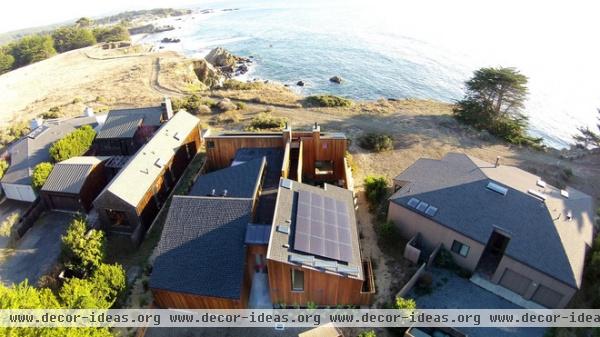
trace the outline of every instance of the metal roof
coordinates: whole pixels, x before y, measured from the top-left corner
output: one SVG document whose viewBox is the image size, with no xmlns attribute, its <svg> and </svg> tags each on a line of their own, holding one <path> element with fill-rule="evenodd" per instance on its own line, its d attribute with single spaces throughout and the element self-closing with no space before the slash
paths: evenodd
<svg viewBox="0 0 600 337">
<path fill-rule="evenodd" d="M 41 190 L 49 192 L 57 192 L 73 194 L 79 194 L 88 176 L 95 166 L 102 162 L 106 157 L 74 157 L 56 164 L 47 179 Z"/>
<path fill-rule="evenodd" d="M 143 125 L 160 126 L 161 122 L 161 117 L 163 113 L 164 109 L 161 105 L 157 107 L 152 107 L 129 109 L 110 110 L 110 111 L 102 128 L 97 135 L 97 139 L 114 138 L 133 138 L 139 126 Z"/>
</svg>

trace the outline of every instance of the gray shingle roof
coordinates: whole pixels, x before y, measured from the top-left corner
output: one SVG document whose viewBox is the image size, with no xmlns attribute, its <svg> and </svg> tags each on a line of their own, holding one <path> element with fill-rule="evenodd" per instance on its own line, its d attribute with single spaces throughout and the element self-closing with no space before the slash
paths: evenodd
<svg viewBox="0 0 600 337">
<path fill-rule="evenodd" d="M 140 125 L 160 126 L 161 122 L 161 118 L 163 111 L 163 107 L 160 106 L 154 107 L 127 109 L 111 110 L 108 114 L 105 123 L 96 137 L 100 139 L 107 138 L 133 138 Z"/>
<path fill-rule="evenodd" d="M 416 198 L 438 208 L 437 213 L 430 219 L 486 245 L 495 226 L 511 234 L 511 239 L 504 254 L 547 274 L 565 283 L 576 287 L 580 284 L 582 269 L 582 254 L 585 250 L 587 231 L 586 224 L 582 221 L 579 238 L 567 238 L 566 231 L 574 231 L 575 222 L 555 224 L 554 216 L 549 209 L 550 200 L 543 203 L 537 198 L 527 193 L 527 189 L 536 187 L 536 177 L 522 170 L 502 165 L 496 168 L 491 164 L 469 157 L 463 154 L 450 153 L 441 160 L 419 159 L 394 180 L 408 183 L 389 199 L 396 204 L 418 213 L 415 209 L 406 204 L 412 198 Z M 490 181 L 507 188 L 507 195 L 502 195 L 486 188 Z M 582 193 L 572 190 L 573 195 L 569 200 L 557 200 L 565 203 L 568 209 L 570 203 L 577 201 L 576 193 L 581 201 L 587 198 Z M 550 196 L 550 185 L 545 193 Z M 560 191 L 556 192 L 560 198 Z"/>
<path fill-rule="evenodd" d="M 41 190 L 43 191 L 67 193 L 72 194 L 79 194 L 89 174 L 95 166 L 102 162 L 103 157 L 74 157 L 56 164 Z"/>
<path fill-rule="evenodd" d="M 244 243 L 246 228 L 251 219 L 252 199 L 218 198 L 187 196 L 175 196 L 172 201 L 157 250 L 157 256 L 150 279 L 150 287 L 160 289 L 197 295 L 234 299 L 240 299 L 243 280 L 246 250 Z"/>
<path fill-rule="evenodd" d="M 90 125 L 95 128 L 98 124 L 95 117 L 75 117 L 77 118 L 64 119 L 53 121 L 45 121 L 44 125 L 25 136 L 10 148 L 11 160 L 11 165 L 4 176 L 1 181 L 5 183 L 24 185 L 30 185 L 33 168 L 38 164 L 45 161 L 50 161 L 49 149 L 52 144 L 77 128 L 86 125 Z"/>
<path fill-rule="evenodd" d="M 224 191 L 227 190 L 227 197 L 240 198 L 253 198 L 259 186 L 260 181 L 265 165 L 265 157 L 255 159 L 239 165 L 229 167 L 199 176 L 191 189 L 189 195 L 198 196 L 211 196 L 213 189 L 215 192 L 215 196 L 222 196 Z"/>
<path fill-rule="evenodd" d="M 265 157 L 267 166 L 265 180 L 263 184 L 263 189 L 277 188 L 279 183 L 279 179 L 281 175 L 281 171 L 283 163 L 284 151 L 280 148 L 242 148 L 236 151 L 234 159 L 234 163 L 247 162 L 257 158 Z"/>
</svg>

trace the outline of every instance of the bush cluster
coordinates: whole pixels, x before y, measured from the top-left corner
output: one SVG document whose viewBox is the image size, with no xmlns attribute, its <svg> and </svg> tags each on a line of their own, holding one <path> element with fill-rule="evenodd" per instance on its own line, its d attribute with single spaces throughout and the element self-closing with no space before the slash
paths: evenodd
<svg viewBox="0 0 600 337">
<path fill-rule="evenodd" d="M 42 188 L 51 172 L 53 168 L 53 164 L 48 162 L 42 162 L 35 166 L 33 170 L 32 177 L 32 186 L 35 190 L 39 190 Z"/>
<path fill-rule="evenodd" d="M 80 277 L 86 277 L 95 271 L 100 265 L 104 259 L 105 249 L 105 240 L 102 232 L 94 229 L 87 231 L 87 222 L 83 219 L 74 219 L 71 224 L 66 233 L 62 238 L 62 257 L 64 266 L 74 274 Z"/>
<path fill-rule="evenodd" d="M 348 99 L 337 96 L 331 95 L 317 95 L 313 96 L 306 97 L 306 102 L 309 106 L 324 107 L 348 107 L 352 105 L 352 101 Z"/>
<path fill-rule="evenodd" d="M 386 178 L 382 176 L 378 176 L 370 175 L 365 178 L 364 181 L 365 193 L 367 201 L 369 202 L 371 206 L 376 206 L 383 202 L 388 193 L 389 186 L 388 182 Z"/>
<path fill-rule="evenodd" d="M 63 161 L 73 157 L 82 155 L 89 150 L 96 134 L 95 130 L 90 125 L 85 125 L 70 133 L 63 138 L 54 143 L 49 150 L 51 158 L 56 162 Z"/>
<path fill-rule="evenodd" d="M 24 121 L 20 121 L 22 122 L 13 123 L 8 126 L 0 128 L 0 147 L 4 146 L 21 137 L 26 134 L 30 131 L 29 125 Z"/>
<path fill-rule="evenodd" d="M 381 152 L 391 150 L 393 150 L 393 140 L 391 136 L 386 134 L 368 133 L 359 138 L 359 143 L 360 147 L 365 148 L 363 149 L 370 150 L 376 152 Z"/>
<path fill-rule="evenodd" d="M 111 42 L 126 41 L 130 40 L 130 35 L 128 29 L 122 24 L 112 26 L 104 27 L 98 27 L 93 29 L 92 32 L 97 42 L 101 43 L 104 42 Z"/>
<path fill-rule="evenodd" d="M 238 80 L 230 79 L 223 82 L 222 89 L 229 90 L 255 90 L 260 89 L 264 87 L 264 84 L 261 82 L 243 82 Z"/>
<path fill-rule="evenodd" d="M 266 113 L 261 113 L 257 116 L 252 119 L 249 126 L 246 128 L 248 131 L 267 130 L 280 130 L 284 128 L 288 118 L 282 117 L 277 117 L 265 112 Z"/>
<path fill-rule="evenodd" d="M 211 108 L 218 104 L 213 100 L 209 98 L 204 98 L 194 94 L 181 99 L 172 99 L 172 107 L 174 111 L 179 111 L 177 110 L 183 109 L 190 113 L 195 114 L 205 114 L 211 112 Z"/>
<path fill-rule="evenodd" d="M 0 179 L 2 179 L 2 178 L 7 170 L 8 170 L 9 165 L 7 161 L 3 159 L 0 159 Z"/>
</svg>

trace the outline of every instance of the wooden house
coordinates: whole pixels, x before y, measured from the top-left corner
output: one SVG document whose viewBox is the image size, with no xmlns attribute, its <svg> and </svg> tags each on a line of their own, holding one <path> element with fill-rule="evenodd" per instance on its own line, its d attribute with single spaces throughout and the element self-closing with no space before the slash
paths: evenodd
<svg viewBox="0 0 600 337">
<path fill-rule="evenodd" d="M 201 143 L 198 119 L 185 111 L 180 111 L 168 121 L 162 125 L 149 142 L 133 155 L 126 164 L 96 199 L 93 203 L 99 214 L 99 219 L 109 231 L 129 235 L 135 242 L 139 242 L 153 221 L 187 166 L 199 150 Z"/>
</svg>

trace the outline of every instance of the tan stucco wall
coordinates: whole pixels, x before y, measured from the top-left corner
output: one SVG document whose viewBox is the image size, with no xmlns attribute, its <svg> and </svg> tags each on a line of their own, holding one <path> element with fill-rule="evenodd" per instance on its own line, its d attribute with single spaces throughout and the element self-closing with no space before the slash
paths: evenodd
<svg viewBox="0 0 600 337">
<path fill-rule="evenodd" d="M 430 252 L 437 247 L 441 242 L 446 249 L 452 253 L 457 264 L 470 271 L 474 271 L 485 247 L 484 245 L 437 223 L 427 218 L 394 203 L 390 202 L 388 214 L 388 220 L 391 220 L 399 230 L 402 236 L 408 240 L 418 233 L 422 234 L 421 235 L 422 242 Z M 469 246 L 470 250 L 466 258 L 450 251 L 454 239 Z"/>
<path fill-rule="evenodd" d="M 539 285 L 543 285 L 563 295 L 562 299 L 557 308 L 564 308 L 570 301 L 577 290 L 547 275 L 516 261 L 508 256 L 504 256 L 497 268 L 492 278 L 492 282 L 499 283 L 506 269 L 508 268 L 532 280 L 530 285 L 523 298 L 530 300 L 533 296 Z"/>
</svg>

